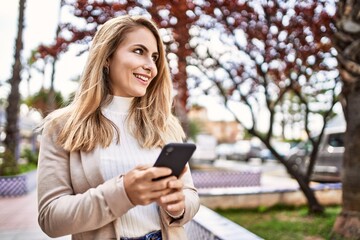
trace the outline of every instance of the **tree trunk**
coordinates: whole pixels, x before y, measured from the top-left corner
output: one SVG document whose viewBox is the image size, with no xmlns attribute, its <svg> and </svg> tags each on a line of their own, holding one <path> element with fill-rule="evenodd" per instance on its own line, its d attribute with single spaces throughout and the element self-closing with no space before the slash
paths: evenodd
<svg viewBox="0 0 360 240">
<path fill-rule="evenodd" d="M 177 53 L 178 59 L 178 72 L 174 76 L 174 83 L 177 93 L 175 100 L 175 112 L 177 116 L 181 122 L 183 128 L 187 136 L 189 136 L 189 120 L 187 116 L 187 101 L 189 96 L 187 82 L 187 73 L 186 69 L 187 65 L 187 57 L 191 55 L 192 51 L 189 46 L 189 41 L 191 37 L 189 33 L 189 27 L 195 20 L 188 17 L 186 11 L 192 8 L 188 6 L 192 3 L 179 4 L 175 7 L 175 1 L 173 1 L 174 6 L 173 6 L 176 10 L 172 11 L 178 20 L 178 23 L 174 27 L 174 38 L 178 45 L 178 49 Z"/>
<path fill-rule="evenodd" d="M 186 59 L 179 59 L 178 65 L 179 69 L 179 73 L 174 76 L 174 80 L 178 81 L 177 82 L 177 94 L 175 98 L 175 102 L 174 106 L 176 115 L 180 121 L 183 128 L 185 132 L 187 137 L 189 136 L 189 121 L 187 115 L 187 111 L 186 104 L 188 97 L 187 82 L 186 63 Z"/>
<path fill-rule="evenodd" d="M 360 174 L 360 117 L 360 111 L 359 107 L 360 103 L 360 82 L 358 81 L 348 86 L 344 84 L 344 88 L 352 87 L 349 93 L 346 93 L 346 105 L 344 109 L 347 121 L 347 130 L 345 134 L 345 148 L 342 179 L 343 191 L 343 206 L 341 212 L 337 218 L 333 228 L 334 233 L 352 239 L 360 239 Z"/>
<path fill-rule="evenodd" d="M 307 200 L 308 209 L 310 214 L 317 214 L 322 213 L 324 212 L 324 208 L 319 202 L 316 197 L 314 192 L 310 187 L 309 182 L 307 177 L 302 174 L 301 173 L 301 172 L 292 168 L 292 164 L 287 161 L 281 156 L 275 150 L 270 143 L 270 141 L 266 140 L 259 135 L 255 133 L 256 132 L 250 130 L 250 133 L 255 136 L 259 138 L 265 144 L 275 157 L 277 159 L 284 165 L 287 171 L 298 183 L 300 188 Z"/>
<path fill-rule="evenodd" d="M 313 190 L 311 189 L 306 177 L 305 177 L 297 170 L 293 170 L 291 165 L 286 161 L 282 162 L 291 176 L 292 176 L 296 179 L 301 189 L 307 200 L 308 207 L 309 211 L 309 213 L 314 214 L 322 213 L 324 212 L 324 208 L 318 201 Z"/>
<path fill-rule="evenodd" d="M 49 114 L 50 112 L 54 111 L 57 107 L 55 96 L 56 95 L 54 87 L 55 78 L 56 68 L 56 64 L 58 60 L 59 55 L 54 55 L 56 56 L 53 56 L 51 77 L 49 93 L 48 94 L 47 103 L 48 111 L 45 112 L 45 116 Z M 65 3 L 65 2 L 66 1 L 62 0 L 60 2 L 58 19 L 57 30 L 56 28 L 55 39 L 57 39 L 58 38 L 61 30 L 60 23 L 61 25 L 61 10 Z"/>
<path fill-rule="evenodd" d="M 8 97 L 8 105 L 6 109 L 7 119 L 6 126 L 5 151 L 4 162 L 1 167 L 0 174 L 12 174 L 17 173 L 17 160 L 19 157 L 19 125 L 18 127 L 19 118 L 18 120 L 20 100 L 19 86 L 21 79 L 21 72 L 22 68 L 21 59 L 21 52 L 23 48 L 23 44 L 22 37 L 24 26 L 24 20 L 25 4 L 26 0 L 19 0 L 19 11 L 18 26 L 17 37 L 15 43 L 15 51 L 14 58 L 13 71 L 12 76 L 10 80 L 11 89 L 10 93 Z"/>
<path fill-rule="evenodd" d="M 338 236 L 350 239 L 360 239 L 360 169 L 360 110 L 359 108 L 360 102 L 360 24 L 359 13 L 360 15 L 360 1 L 344 1 L 339 1 L 337 12 L 338 16 L 336 26 L 338 31 L 335 35 L 335 43 L 338 52 L 339 70 L 343 83 L 343 87 L 341 96 L 341 100 L 347 125 L 347 129 L 345 135 L 345 149 L 342 174 L 343 201 L 342 210 L 338 216 L 333 227 L 333 237 L 335 240 Z"/>
<path fill-rule="evenodd" d="M 56 64 L 58 59 L 56 55 L 54 58 L 53 56 L 52 69 L 51 75 L 50 88 L 48 93 L 47 102 L 47 109 L 44 113 L 45 115 L 43 116 L 47 116 L 50 113 L 56 109 L 55 92 L 54 85 L 56 69 Z"/>
</svg>

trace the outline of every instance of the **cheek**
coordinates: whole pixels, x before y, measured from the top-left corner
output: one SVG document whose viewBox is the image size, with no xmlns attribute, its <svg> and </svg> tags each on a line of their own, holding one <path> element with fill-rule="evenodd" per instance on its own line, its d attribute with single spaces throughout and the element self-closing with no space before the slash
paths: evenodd
<svg viewBox="0 0 360 240">
<path fill-rule="evenodd" d="M 126 53 L 128 52 L 121 51 L 117 51 L 113 56 L 112 60 L 111 61 L 111 66 L 115 69 L 122 69 L 131 67 L 131 64 L 133 61 L 131 54 Z"/>
<path fill-rule="evenodd" d="M 112 80 L 117 80 L 117 81 L 123 77 L 131 74 L 132 66 L 133 68 L 131 61 L 113 61 L 110 67 L 110 75 Z"/>
<path fill-rule="evenodd" d="M 155 67 L 153 71 L 153 78 L 155 78 L 158 74 L 158 68 L 155 64 Z"/>
</svg>

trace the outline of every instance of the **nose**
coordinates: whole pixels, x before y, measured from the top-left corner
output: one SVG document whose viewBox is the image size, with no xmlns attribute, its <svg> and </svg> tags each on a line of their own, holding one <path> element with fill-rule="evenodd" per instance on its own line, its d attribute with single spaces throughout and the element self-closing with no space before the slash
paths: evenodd
<svg viewBox="0 0 360 240">
<path fill-rule="evenodd" d="M 152 69 L 150 65 L 146 64 L 144 64 L 142 68 L 148 72 L 151 72 L 151 68 Z"/>
<path fill-rule="evenodd" d="M 157 69 L 157 67 L 154 61 L 151 58 L 151 61 L 147 61 L 143 66 L 143 69 L 149 72 L 154 73 Z"/>
</svg>

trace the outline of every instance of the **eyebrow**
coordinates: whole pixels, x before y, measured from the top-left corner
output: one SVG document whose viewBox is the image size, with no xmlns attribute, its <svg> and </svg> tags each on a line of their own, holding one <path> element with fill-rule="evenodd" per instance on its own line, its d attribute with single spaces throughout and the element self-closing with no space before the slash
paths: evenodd
<svg viewBox="0 0 360 240">
<path fill-rule="evenodd" d="M 149 52 L 149 50 L 145 45 L 141 44 L 134 44 L 134 46 L 140 47 L 147 52 Z M 157 52 L 152 53 L 155 54 L 159 55 L 159 52 L 155 51 Z"/>
</svg>

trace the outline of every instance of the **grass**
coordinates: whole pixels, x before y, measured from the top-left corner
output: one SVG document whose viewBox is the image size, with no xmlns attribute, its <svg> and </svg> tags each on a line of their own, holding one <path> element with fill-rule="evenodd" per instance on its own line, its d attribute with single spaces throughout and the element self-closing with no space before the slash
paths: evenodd
<svg viewBox="0 0 360 240">
<path fill-rule="evenodd" d="M 308 215 L 307 207 L 297 207 L 277 206 L 270 208 L 260 208 L 251 210 L 243 209 L 215 210 L 220 214 L 247 229 L 257 235 L 268 240 L 311 240 L 329 239 L 332 228 L 337 215 L 341 210 L 341 206 L 336 206 L 326 207 L 324 215 Z"/>
<path fill-rule="evenodd" d="M 19 173 L 24 173 L 37 169 L 37 165 L 33 163 L 29 163 L 27 164 L 21 164 L 17 167 L 19 167 Z"/>
</svg>

